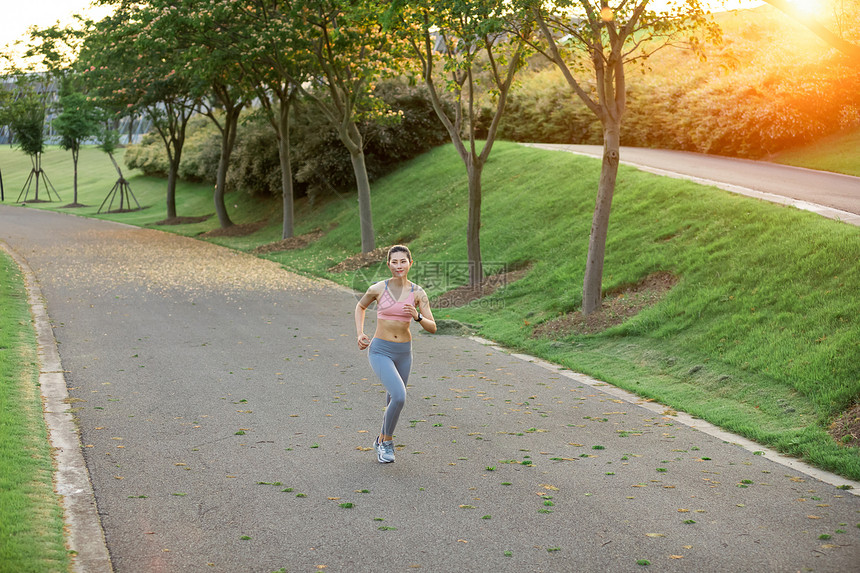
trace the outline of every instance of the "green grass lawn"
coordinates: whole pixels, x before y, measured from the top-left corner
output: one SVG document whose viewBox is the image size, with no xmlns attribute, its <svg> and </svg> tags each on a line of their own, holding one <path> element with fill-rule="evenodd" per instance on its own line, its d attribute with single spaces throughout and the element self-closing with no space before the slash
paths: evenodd
<svg viewBox="0 0 860 573">
<path fill-rule="evenodd" d="M 53 466 L 50 446 L 48 442 L 39 387 L 35 335 L 22 278 L 17 265 L 0 249 L 0 370 L 0 573 L 68 571 L 70 561 L 64 544 L 62 511 L 52 483 Z"/>
<path fill-rule="evenodd" d="M 668 271 L 680 281 L 663 300 L 626 322 L 598 334 L 548 339 L 533 336 L 535 327 L 579 308 L 586 251 L 600 163 L 595 159 L 498 142 L 484 173 L 482 252 L 487 265 L 530 266 L 529 274 L 471 307 L 435 310 L 436 316 L 476 325 L 482 336 L 601 379 L 696 416 L 815 465 L 853 479 L 860 479 L 860 447 L 836 443 L 825 431 L 830 422 L 860 397 L 860 229 L 798 210 L 774 205 L 685 181 L 663 178 L 622 166 L 611 217 L 604 281 L 606 291 L 632 284 L 655 271 Z M 466 260 L 465 232 L 467 200 L 466 172 L 454 150 L 448 145 L 425 154 L 372 186 L 377 246 L 408 241 L 417 260 L 412 276 L 435 296 L 466 281 L 460 264 Z M 288 268 L 363 289 L 371 279 L 385 275 L 382 266 L 335 274 L 327 269 L 360 250 L 357 204 L 352 194 L 311 207 L 299 201 L 296 234 L 324 228 L 326 236 L 306 248 L 266 255 Z M 71 198 L 68 154 L 54 149 L 45 154 L 45 165 L 64 201 L 25 207 L 58 209 L 92 217 L 116 178 L 110 162 L 96 150 L 86 150 L 81 159 L 82 180 L 80 201 L 92 207 L 73 210 L 61 208 Z M 261 201 L 233 192 L 226 199 L 236 223 L 269 219 L 269 224 L 252 235 L 208 239 L 243 251 L 280 239 L 280 203 Z M 163 180 L 136 175 L 129 178 L 144 211 L 100 216 L 147 227 L 165 217 Z M 211 185 L 182 183 L 177 194 L 179 216 L 213 214 Z M 23 181 L 29 168 L 20 153 L 2 148 L 0 158 L 9 201 L 10 180 Z M 159 228 L 192 236 L 218 227 L 214 217 L 200 223 Z M 805 157 L 815 166 L 815 147 Z M 439 268 L 452 270 L 452 276 L 438 274 Z"/>
<path fill-rule="evenodd" d="M 55 147 L 48 147 L 43 155 L 43 168 L 61 200 L 41 203 L 28 203 L 28 208 L 59 210 L 76 215 L 121 221 L 133 225 L 162 228 L 154 223 L 166 219 L 166 180 L 155 177 L 145 177 L 135 170 L 123 169 L 124 176 L 130 180 L 132 193 L 143 208 L 139 211 L 124 213 L 97 213 L 116 182 L 118 175 L 107 155 L 92 146 L 81 149 L 79 162 L 78 201 L 86 207 L 64 209 L 64 206 L 73 202 L 73 165 L 70 153 Z M 198 216 L 211 215 L 211 220 L 199 225 L 184 225 L 179 229 L 166 226 L 169 230 L 178 230 L 184 234 L 193 235 L 218 226 L 212 195 L 214 186 L 208 184 L 183 182 L 177 184 L 176 203 L 178 216 Z M 13 205 L 20 195 L 32 168 L 28 158 L 19 151 L 5 147 L 0 149 L 0 163 L 5 191 L 5 203 Z M 269 216 L 271 205 L 254 202 L 247 195 L 234 193 L 228 200 L 228 211 L 238 224 Z M 121 167 L 124 150 L 120 149 L 116 155 Z M 40 185 L 39 199 L 45 199 L 44 186 Z M 28 198 L 33 199 L 35 195 L 33 184 Z"/>
</svg>

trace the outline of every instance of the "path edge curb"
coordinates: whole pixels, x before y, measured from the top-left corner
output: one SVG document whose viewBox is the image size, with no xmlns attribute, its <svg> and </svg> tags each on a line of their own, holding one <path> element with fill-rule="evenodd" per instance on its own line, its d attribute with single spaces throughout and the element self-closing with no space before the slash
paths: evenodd
<svg viewBox="0 0 860 573">
<path fill-rule="evenodd" d="M 27 261 L 4 241 L 0 241 L 0 248 L 14 260 L 23 275 L 37 342 L 37 353 L 39 365 L 39 381 L 45 419 L 55 467 L 53 479 L 55 492 L 59 495 L 63 509 L 67 549 L 73 552 L 72 571 L 79 573 L 114 573 L 97 507 L 90 477 L 83 455 L 79 432 L 67 402 L 69 395 L 56 341 L 39 284 Z"/>
<path fill-rule="evenodd" d="M 739 435 L 732 433 L 704 420 L 693 416 L 685 412 L 673 410 L 671 417 L 673 421 L 747 450 L 785 467 L 838 488 L 851 486 L 844 492 L 860 497 L 860 482 L 818 468 L 794 458 L 782 454 L 770 448 Z M 467 337 L 473 341 L 526 362 L 532 363 L 545 369 L 591 387 L 596 390 L 648 410 L 658 415 L 665 415 L 667 407 L 655 401 L 648 400 L 611 384 L 571 370 L 567 368 L 530 355 L 518 353 L 503 347 L 497 342 L 474 335 Z"/>
</svg>

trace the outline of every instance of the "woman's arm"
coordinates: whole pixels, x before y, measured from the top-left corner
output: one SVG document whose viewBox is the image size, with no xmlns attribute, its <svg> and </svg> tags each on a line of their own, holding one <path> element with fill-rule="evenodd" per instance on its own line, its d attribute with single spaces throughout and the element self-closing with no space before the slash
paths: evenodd
<svg viewBox="0 0 860 573">
<path fill-rule="evenodd" d="M 437 331 L 437 326 L 433 316 L 428 297 L 422 288 L 417 296 L 418 302 L 418 309 L 422 317 L 420 324 L 427 332 L 434 333 Z M 413 318 L 417 318 L 417 311 L 413 316 Z"/>
<path fill-rule="evenodd" d="M 378 295 L 374 293 L 374 286 L 370 287 L 358 302 L 355 308 L 355 322 L 357 334 L 357 342 L 360 350 L 364 350 L 369 346 L 371 339 L 364 332 L 364 324 L 367 307 L 376 299 Z"/>
</svg>

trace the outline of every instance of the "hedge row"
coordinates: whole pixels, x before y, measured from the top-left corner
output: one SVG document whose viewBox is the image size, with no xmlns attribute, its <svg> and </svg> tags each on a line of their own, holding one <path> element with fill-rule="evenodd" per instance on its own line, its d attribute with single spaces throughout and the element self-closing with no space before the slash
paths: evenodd
<svg viewBox="0 0 860 573">
<path fill-rule="evenodd" d="M 759 158 L 793 147 L 810 143 L 822 137 L 860 125 L 860 75 L 832 61 L 789 70 L 748 72 L 747 81 L 725 76 L 708 79 L 691 77 L 685 81 L 661 83 L 662 77 L 639 79 L 628 88 L 628 107 L 622 123 L 621 140 L 625 146 L 677 149 L 738 157 Z M 500 137 L 511 140 L 556 143 L 603 144 L 600 122 L 571 91 L 556 70 L 548 70 L 526 77 L 516 92 L 511 95 L 508 109 L 500 127 Z"/>
</svg>

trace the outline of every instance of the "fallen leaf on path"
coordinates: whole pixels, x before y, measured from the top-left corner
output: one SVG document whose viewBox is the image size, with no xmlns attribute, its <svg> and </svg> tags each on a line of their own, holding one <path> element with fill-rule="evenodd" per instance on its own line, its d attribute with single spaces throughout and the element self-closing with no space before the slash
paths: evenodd
<svg viewBox="0 0 860 573">
<path fill-rule="evenodd" d="M 664 537 L 667 535 L 660 533 L 646 533 L 645 535 L 652 538 L 657 538 Z"/>
</svg>

